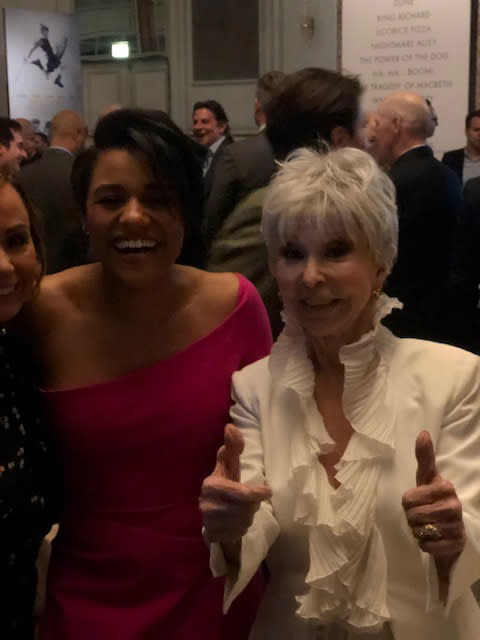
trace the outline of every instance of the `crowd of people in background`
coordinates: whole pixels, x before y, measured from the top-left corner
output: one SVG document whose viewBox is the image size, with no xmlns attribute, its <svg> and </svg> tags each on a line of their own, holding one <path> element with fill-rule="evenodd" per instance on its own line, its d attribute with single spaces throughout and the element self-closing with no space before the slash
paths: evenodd
<svg viewBox="0 0 480 640">
<path fill-rule="evenodd" d="M 9 640 L 105 639 L 126 640 L 270 640 L 475 640 L 480 626 L 480 611 L 471 588 L 480 578 L 480 480 L 475 466 L 480 453 L 479 283 L 480 278 L 480 110 L 466 115 L 466 145 L 436 158 L 431 147 L 440 118 L 429 98 L 406 90 L 388 95 L 369 114 L 362 111 L 362 85 L 357 78 L 314 67 L 287 74 L 273 70 L 259 77 L 251 113 L 258 132 L 234 141 L 227 112 L 211 97 L 193 104 L 191 132 L 182 132 L 165 112 L 110 105 L 102 112 L 90 136 L 83 116 L 67 109 L 53 116 L 48 138 L 24 118 L 0 118 L 0 355 L 3 369 L 0 400 L 0 637 Z M 46 592 L 35 610 L 38 548 L 52 525 L 59 527 L 51 549 L 38 565 L 48 574 Z"/>
<path fill-rule="evenodd" d="M 445 152 L 440 162 L 433 154 L 429 145 L 439 121 L 431 100 L 410 92 L 398 92 L 387 97 L 375 110 L 365 115 L 362 139 L 353 144 L 367 150 L 395 183 L 401 225 L 399 257 L 386 285 L 388 292 L 400 298 L 404 304 L 403 314 L 395 314 L 386 322 L 397 335 L 449 342 L 477 352 L 479 347 L 478 286 L 480 279 L 480 261 L 476 247 L 479 230 L 476 211 L 480 208 L 480 111 L 474 110 L 465 117 L 466 147 Z M 287 152 L 305 144 L 300 128 L 307 129 L 304 118 L 309 108 L 319 109 L 309 91 L 315 92 L 319 70 L 309 69 L 290 75 L 287 83 L 283 72 L 271 71 L 258 78 L 253 114 L 258 133 L 234 142 L 226 112 L 219 101 L 208 99 L 195 103 L 192 112 L 192 137 L 204 152 L 202 163 L 204 191 L 199 223 L 197 264 L 213 272 L 237 271 L 252 281 L 259 291 L 269 314 L 274 336 L 278 335 L 282 326 L 278 299 L 268 265 L 264 244 L 259 231 L 263 192 L 276 170 L 278 161 L 285 159 L 287 153 L 275 148 L 283 136 L 291 139 Z M 0 119 L 0 165 L 14 175 L 30 200 L 41 214 L 47 251 L 47 274 L 89 261 L 88 244 L 79 207 L 73 195 L 70 178 L 74 159 L 87 143 L 87 125 L 80 115 L 70 111 L 62 111 L 52 119 L 50 138 L 40 132 L 26 118 Z M 272 123 L 266 136 L 268 105 L 275 89 L 283 83 L 284 101 L 275 107 L 274 117 L 280 122 Z M 318 135 L 332 149 L 339 144 L 319 130 Z M 111 105 L 101 115 L 120 109 L 122 105 Z M 289 89 L 297 104 L 287 104 Z"/>
</svg>

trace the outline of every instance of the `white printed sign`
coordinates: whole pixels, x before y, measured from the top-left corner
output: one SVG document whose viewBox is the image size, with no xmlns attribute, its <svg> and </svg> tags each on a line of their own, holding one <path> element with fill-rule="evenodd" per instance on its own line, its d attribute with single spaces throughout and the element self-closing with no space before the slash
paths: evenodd
<svg viewBox="0 0 480 640">
<path fill-rule="evenodd" d="M 438 154 L 450 149 L 461 147 L 465 144 L 464 123 L 468 108 L 470 61 L 470 36 L 471 0 L 343 0 L 342 29 L 342 68 L 344 72 L 358 74 L 366 89 L 365 108 L 370 111 L 387 94 L 400 90 L 412 90 L 431 100 L 439 119 L 439 126 L 430 142 Z"/>
</svg>

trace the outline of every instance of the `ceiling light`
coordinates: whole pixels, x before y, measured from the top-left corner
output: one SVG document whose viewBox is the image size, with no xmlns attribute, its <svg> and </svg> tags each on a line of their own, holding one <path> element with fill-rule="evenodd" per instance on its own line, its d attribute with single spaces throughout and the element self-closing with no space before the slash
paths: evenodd
<svg viewBox="0 0 480 640">
<path fill-rule="evenodd" d="M 111 54 L 113 58 L 129 58 L 129 45 L 128 41 L 120 41 L 118 42 L 113 42 L 111 48 Z"/>
</svg>

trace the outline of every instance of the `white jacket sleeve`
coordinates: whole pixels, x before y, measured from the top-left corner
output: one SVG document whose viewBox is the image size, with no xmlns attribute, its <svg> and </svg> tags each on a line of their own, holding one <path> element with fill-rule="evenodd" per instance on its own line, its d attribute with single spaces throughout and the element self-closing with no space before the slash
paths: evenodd
<svg viewBox="0 0 480 640">
<path fill-rule="evenodd" d="M 450 577 L 449 591 L 445 609 L 447 617 L 456 601 L 470 591 L 471 585 L 480 578 L 480 370 L 479 359 L 472 355 L 471 359 L 463 358 L 457 360 L 456 384 L 448 403 L 444 423 L 441 429 L 436 447 L 437 466 L 441 476 L 452 483 L 462 504 L 463 516 L 467 539 L 465 548 L 453 567 Z M 438 592 L 438 582 L 434 557 L 427 555 L 429 592 L 428 603 L 429 609 L 439 605 Z"/>
<path fill-rule="evenodd" d="M 242 592 L 256 572 L 267 555 L 269 549 L 277 537 L 279 530 L 279 526 L 274 516 L 271 501 L 264 501 L 255 515 L 252 525 L 242 539 L 240 562 L 238 568 L 229 567 L 226 562 L 220 544 L 211 544 L 210 559 L 210 567 L 214 575 L 226 575 L 224 599 L 224 612 L 226 612 L 235 598 Z M 233 389 L 232 393 L 235 403 L 231 410 L 232 422 L 241 429 L 245 444 L 244 452 L 241 457 L 241 482 L 248 484 L 265 484 L 263 453 L 263 446 L 258 398 L 253 389 L 249 389 L 241 374 L 235 374 L 233 378 Z"/>
</svg>

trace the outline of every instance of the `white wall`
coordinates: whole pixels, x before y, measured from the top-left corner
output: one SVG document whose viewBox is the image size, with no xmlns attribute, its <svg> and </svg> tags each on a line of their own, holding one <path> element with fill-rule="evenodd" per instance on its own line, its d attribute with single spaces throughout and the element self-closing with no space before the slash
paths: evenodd
<svg viewBox="0 0 480 640">
<path fill-rule="evenodd" d="M 193 82 L 192 55 L 192 37 L 191 0 L 172 0 L 170 4 L 167 44 L 171 73 L 171 115 L 178 125 L 186 130 L 191 130 L 191 121 L 192 106 L 197 100 L 212 99 L 218 100 L 224 107 L 229 117 L 232 130 L 239 135 L 243 135 L 256 132 L 253 116 L 253 110 L 255 91 L 255 80 L 220 82 Z M 279 18 L 278 5 L 280 0 L 260 0 L 260 72 L 279 67 L 280 48 L 275 33 Z"/>
<path fill-rule="evenodd" d="M 336 70 L 337 64 L 337 0 L 310 0 L 311 11 L 315 21 L 315 30 L 311 42 L 306 42 L 303 38 L 300 26 L 303 10 L 303 0 L 280 0 L 281 10 L 280 21 L 277 27 L 281 33 L 281 39 L 282 71 L 291 72 L 309 66 L 323 67 Z"/>
<path fill-rule="evenodd" d="M 337 50 L 337 25 L 336 0 L 311 0 L 310 4 L 315 20 L 315 32 L 312 41 L 308 43 L 304 41 L 300 28 L 303 0 L 260 0 L 261 13 L 260 28 L 260 73 L 274 68 L 290 72 L 306 66 L 323 66 L 329 68 L 336 68 Z M 188 130 L 191 126 L 191 107 L 195 100 L 208 97 L 215 98 L 223 103 L 231 120 L 233 129 L 238 134 L 254 133 L 252 112 L 255 87 L 255 82 L 210 83 L 194 84 L 192 80 L 191 53 L 190 0 L 170 0 L 169 23 L 167 32 L 170 61 L 171 95 L 171 114 L 178 124 Z M 74 0 L 0 0 L 1 7 L 33 8 L 43 10 L 74 11 Z M 3 28 L 0 27 L 0 111 L 4 114 L 7 105 L 4 42 Z"/>
<path fill-rule="evenodd" d="M 98 117 L 105 108 L 113 104 L 120 104 L 127 107 L 141 107 L 169 111 L 169 97 L 168 66 L 164 59 L 153 56 L 142 60 L 136 59 L 100 62 L 83 63 L 83 78 L 84 112 L 90 131 L 94 129 Z"/>
<path fill-rule="evenodd" d="M 260 0 L 260 74 L 272 69 L 289 72 L 308 66 L 320 66 L 335 69 L 337 65 L 337 0 L 311 0 L 310 4 L 315 20 L 315 32 L 311 42 L 305 42 L 300 27 L 304 0 Z M 253 133 L 255 129 L 252 113 L 256 81 L 220 83 L 193 83 L 191 64 L 191 21 L 189 0 L 171 0 L 168 32 L 168 50 L 171 68 L 171 114 L 175 121 L 186 130 L 191 129 L 191 108 L 196 99 L 215 98 L 223 104 L 229 117 L 234 133 L 241 135 Z"/>
</svg>

